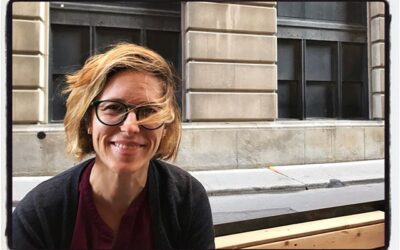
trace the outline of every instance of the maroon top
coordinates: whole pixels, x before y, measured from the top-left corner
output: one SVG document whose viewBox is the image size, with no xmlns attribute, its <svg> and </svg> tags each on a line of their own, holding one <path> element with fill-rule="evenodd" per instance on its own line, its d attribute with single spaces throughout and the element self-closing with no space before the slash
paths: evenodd
<svg viewBox="0 0 400 250">
<path fill-rule="evenodd" d="M 147 185 L 135 200 L 131 204 L 122 218 L 119 227 L 118 232 L 115 236 L 111 228 L 103 221 L 98 212 L 93 201 L 92 189 L 89 180 L 90 175 L 94 162 L 93 160 L 85 169 L 82 175 L 79 185 L 79 199 L 76 219 L 70 249 L 152 249 L 153 243 L 151 229 L 151 222 L 147 191 Z"/>
</svg>

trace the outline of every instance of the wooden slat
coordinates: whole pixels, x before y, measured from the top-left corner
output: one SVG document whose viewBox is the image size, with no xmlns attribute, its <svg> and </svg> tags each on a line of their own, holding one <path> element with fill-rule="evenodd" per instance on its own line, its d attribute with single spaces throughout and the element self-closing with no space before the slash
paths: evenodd
<svg viewBox="0 0 400 250">
<path fill-rule="evenodd" d="M 216 248 L 228 248 L 230 249 L 241 248 L 269 243 L 279 241 L 329 232 L 334 231 L 347 229 L 375 224 L 384 222 L 384 212 L 380 211 L 374 211 L 372 212 L 338 217 L 327 219 L 308 222 L 273 228 L 253 231 L 230 235 L 217 237 L 215 241 L 216 243 Z"/>
<path fill-rule="evenodd" d="M 244 249 L 371 249 L 385 246 L 384 245 L 384 223 L 381 223 L 372 225 L 350 229 L 336 231 L 304 237 L 296 238 L 288 240 L 253 246 Z"/>
</svg>

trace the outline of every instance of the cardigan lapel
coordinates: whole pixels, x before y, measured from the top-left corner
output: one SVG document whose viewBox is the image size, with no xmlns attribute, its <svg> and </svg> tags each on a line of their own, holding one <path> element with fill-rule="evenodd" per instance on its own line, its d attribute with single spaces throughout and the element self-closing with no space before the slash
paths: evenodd
<svg viewBox="0 0 400 250">
<path fill-rule="evenodd" d="M 166 229 L 164 226 L 161 213 L 160 196 L 160 189 L 159 184 L 161 180 L 160 179 L 158 168 L 158 162 L 154 160 L 151 160 L 149 165 L 148 178 L 148 189 L 151 218 L 153 237 L 156 250 L 157 249 L 172 249 L 171 245 L 168 239 Z"/>
</svg>

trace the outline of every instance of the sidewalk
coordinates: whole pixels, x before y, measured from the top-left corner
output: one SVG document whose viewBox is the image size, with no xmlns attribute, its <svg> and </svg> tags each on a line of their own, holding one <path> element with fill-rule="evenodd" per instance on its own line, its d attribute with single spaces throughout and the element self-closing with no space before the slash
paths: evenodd
<svg viewBox="0 0 400 250">
<path fill-rule="evenodd" d="M 384 160 L 370 160 L 339 163 L 281 166 L 252 169 L 242 169 L 199 171 L 194 171 L 190 173 L 203 184 L 209 195 L 215 225 L 233 222 L 286 214 L 361 203 L 384 200 Z M 13 177 L 13 203 L 18 202 L 28 191 L 41 182 L 51 177 L 49 175 L 39 177 Z"/>
<path fill-rule="evenodd" d="M 191 172 L 205 187 L 210 196 L 210 201 L 213 213 L 214 224 L 219 224 L 298 212 L 376 201 L 384 200 L 384 160 L 365 161 L 288 166 L 268 167 L 260 169 L 246 169 L 201 171 Z"/>
</svg>

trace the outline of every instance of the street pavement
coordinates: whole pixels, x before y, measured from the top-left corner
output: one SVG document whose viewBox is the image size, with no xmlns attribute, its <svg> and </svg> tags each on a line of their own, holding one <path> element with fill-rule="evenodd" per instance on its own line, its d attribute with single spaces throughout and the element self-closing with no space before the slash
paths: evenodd
<svg viewBox="0 0 400 250">
<path fill-rule="evenodd" d="M 263 168 L 197 171 L 189 172 L 203 184 L 209 196 L 215 225 L 248 220 L 292 213 L 309 211 L 327 208 L 384 200 L 385 177 L 384 172 L 384 160 L 370 160 L 338 163 L 279 166 L 267 166 Z M 49 175 L 39 177 L 13 177 L 13 206 L 30 190 L 39 183 L 51 177 Z"/>
<path fill-rule="evenodd" d="M 209 195 L 215 225 L 279 215 L 363 203 L 384 200 L 384 160 L 369 160 L 338 163 L 334 163 L 282 166 L 271 166 L 263 168 L 202 171 L 194 171 L 190 173 L 203 184 Z"/>
</svg>

